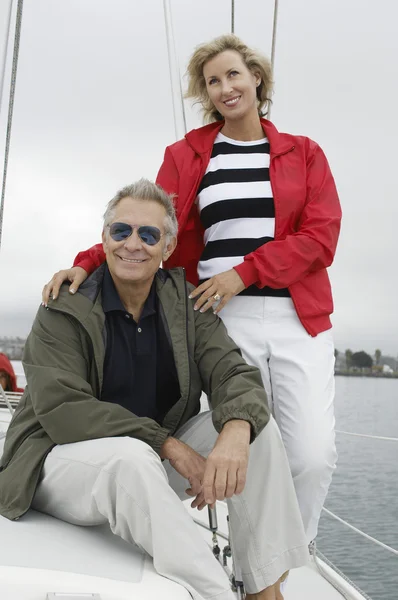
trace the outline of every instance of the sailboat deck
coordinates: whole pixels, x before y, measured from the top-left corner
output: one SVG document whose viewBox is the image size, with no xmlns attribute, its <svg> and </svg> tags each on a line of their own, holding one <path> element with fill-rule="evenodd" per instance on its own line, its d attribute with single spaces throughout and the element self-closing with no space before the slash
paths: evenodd
<svg viewBox="0 0 398 600">
<path fill-rule="evenodd" d="M 48 592 L 55 591 L 64 592 L 99 593 L 101 600 L 125 600 L 137 597 L 148 600 L 161 597 L 165 600 L 189 600 L 189 594 L 184 588 L 158 575 L 154 569 L 152 559 L 112 534 L 108 526 L 82 527 L 71 525 L 48 516 L 31 510 L 20 521 L 12 522 L 0 516 L 0 597 L 9 600 L 45 600 Z M 310 561 L 309 566 L 291 571 L 285 593 L 285 600 L 341 600 L 343 596 L 320 574 L 314 562 Z M 211 532 L 204 527 L 208 527 L 207 510 L 199 511 L 190 509 L 190 501 L 185 501 L 185 506 L 193 518 L 204 526 L 197 525 L 207 542 L 212 545 Z M 330 576 L 344 591 L 349 600 L 364 600 L 360 594 L 331 569 L 321 563 Z M 219 532 L 227 536 L 227 508 L 225 503 L 217 502 L 217 509 Z M 6 430 L 10 415 L 5 409 L 0 409 L 0 434 Z M 218 542 L 221 548 L 227 543 L 221 536 Z M 5 440 L 0 439 L 0 454 Z"/>
</svg>

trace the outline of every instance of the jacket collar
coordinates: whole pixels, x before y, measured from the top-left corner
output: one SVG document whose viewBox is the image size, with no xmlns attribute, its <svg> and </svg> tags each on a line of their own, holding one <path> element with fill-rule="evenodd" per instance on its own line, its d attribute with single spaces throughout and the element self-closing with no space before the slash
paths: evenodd
<svg viewBox="0 0 398 600">
<path fill-rule="evenodd" d="M 80 287 L 76 295 L 72 297 L 68 290 L 69 284 L 67 283 L 62 285 L 59 297 L 56 301 L 50 299 L 49 303 L 49 307 L 70 314 L 82 323 L 86 322 L 94 313 L 95 315 L 103 313 L 102 302 L 102 288 L 105 271 L 107 266 L 105 262 L 90 275 Z M 168 279 L 172 279 L 180 297 L 185 283 L 184 273 L 182 268 L 178 268 L 168 271 L 160 268 L 155 275 L 155 283 L 157 291 L 160 291 Z"/>
<path fill-rule="evenodd" d="M 197 154 L 205 154 L 211 151 L 216 137 L 219 132 L 224 125 L 224 121 L 218 121 L 197 129 L 192 130 L 187 133 L 185 137 L 188 143 Z M 261 118 L 260 120 L 266 136 L 270 143 L 271 156 L 275 156 L 284 153 L 292 149 L 293 143 L 290 135 L 279 132 L 273 124 L 267 119 Z"/>
<path fill-rule="evenodd" d="M 106 338 L 105 317 L 102 306 L 102 295 L 101 291 L 106 263 L 104 263 L 89 276 L 75 295 L 71 296 L 68 290 L 69 284 L 63 284 L 58 299 L 49 301 L 48 308 L 68 314 L 78 321 L 88 334 L 93 345 L 94 355 L 97 367 L 99 390 L 102 386 L 104 349 L 106 345 Z M 182 340 L 187 339 L 185 318 L 187 295 L 184 270 L 180 267 L 167 271 L 159 268 L 154 279 L 159 300 L 166 302 L 164 312 L 171 336 L 173 350 L 177 348 L 181 349 Z M 175 352 L 175 357 L 181 393 L 188 398 L 189 392 L 189 367 L 187 351 Z"/>
</svg>

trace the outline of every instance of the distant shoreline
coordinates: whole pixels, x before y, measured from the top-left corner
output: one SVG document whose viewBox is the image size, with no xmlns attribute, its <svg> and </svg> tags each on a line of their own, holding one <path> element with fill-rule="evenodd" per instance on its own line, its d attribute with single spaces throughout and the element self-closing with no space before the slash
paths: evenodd
<svg viewBox="0 0 398 600">
<path fill-rule="evenodd" d="M 335 371 L 335 376 L 356 377 L 381 378 L 394 379 L 398 379 L 398 372 L 390 373 L 385 373 L 363 372 L 340 371 Z"/>
</svg>

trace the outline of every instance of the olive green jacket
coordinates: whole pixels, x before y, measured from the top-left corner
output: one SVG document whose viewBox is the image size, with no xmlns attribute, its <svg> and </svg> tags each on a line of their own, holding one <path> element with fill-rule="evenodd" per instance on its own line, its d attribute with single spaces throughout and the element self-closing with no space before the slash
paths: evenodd
<svg viewBox="0 0 398 600">
<path fill-rule="evenodd" d="M 29 509 L 38 483 L 45 458 L 55 445 L 105 437 L 128 436 L 144 441 L 159 453 L 164 440 L 200 411 L 200 397 L 203 390 L 208 396 L 213 413 L 214 425 L 218 433 L 229 419 L 242 419 L 251 423 L 252 441 L 266 424 L 269 418 L 266 396 L 259 371 L 244 361 L 238 348 L 228 336 L 222 321 L 210 311 L 203 313 L 193 310 L 193 303 L 188 297 L 191 287 L 186 283 L 183 269 L 159 270 L 156 276 L 156 286 L 161 314 L 174 356 L 179 381 L 181 397 L 165 416 L 161 424 L 149 418 L 137 416 L 119 404 L 100 401 L 106 343 L 105 318 L 101 302 L 101 287 L 104 269 L 103 265 L 89 277 L 75 296 L 71 296 L 66 285 L 62 288 L 58 299 L 49 303 L 48 308 L 40 307 L 24 350 L 23 363 L 27 381 L 27 387 L 8 429 L 3 455 L 0 462 L 0 514 L 11 519 L 19 518 Z"/>
</svg>

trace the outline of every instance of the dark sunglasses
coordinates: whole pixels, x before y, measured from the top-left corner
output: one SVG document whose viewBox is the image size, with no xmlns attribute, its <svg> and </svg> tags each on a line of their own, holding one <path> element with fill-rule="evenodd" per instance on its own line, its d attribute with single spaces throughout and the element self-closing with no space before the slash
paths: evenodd
<svg viewBox="0 0 398 600">
<path fill-rule="evenodd" d="M 132 226 L 125 223 L 118 222 L 110 224 L 109 229 L 111 238 L 117 242 L 125 240 L 132 235 L 134 228 L 137 228 L 137 233 L 142 242 L 148 245 L 153 246 L 159 242 L 163 234 L 161 232 L 157 227 L 151 226 Z"/>
</svg>

